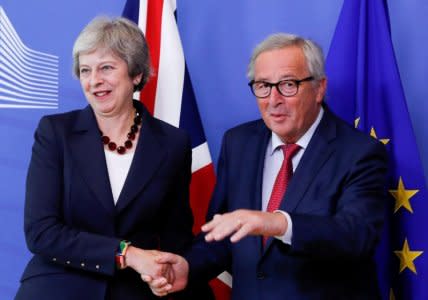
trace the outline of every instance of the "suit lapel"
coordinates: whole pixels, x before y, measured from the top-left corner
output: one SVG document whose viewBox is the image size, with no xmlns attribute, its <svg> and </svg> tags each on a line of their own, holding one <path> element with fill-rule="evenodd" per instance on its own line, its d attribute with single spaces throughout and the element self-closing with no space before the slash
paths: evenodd
<svg viewBox="0 0 428 300">
<path fill-rule="evenodd" d="M 122 211 L 146 185 L 159 168 L 160 164 L 167 158 L 167 145 L 162 142 L 162 133 L 156 126 L 153 119 L 146 110 L 141 107 L 143 119 L 141 130 L 135 154 L 124 185 L 119 197 L 116 207 L 118 212 Z"/>
<path fill-rule="evenodd" d="M 250 205 L 250 209 L 258 210 L 262 210 L 262 192 L 263 176 L 265 159 L 267 146 L 269 141 L 271 137 L 271 132 L 265 125 L 263 121 L 260 122 L 254 135 L 253 135 L 248 139 L 249 145 L 256 145 L 253 151 L 252 149 L 251 159 L 245 159 L 249 162 L 254 161 L 256 162 L 254 164 L 250 163 L 248 165 L 249 168 L 254 165 L 254 169 L 250 169 L 246 173 L 250 176 L 255 176 L 252 174 L 256 174 L 256 181 L 254 186 L 250 185 L 248 189 L 250 193 L 249 199 L 252 199 Z M 257 249 L 259 249 L 258 254 L 260 258 L 263 252 L 262 239 L 261 237 L 254 237 Z M 243 182 L 253 182 L 250 178 Z M 248 148 L 250 150 L 253 146 Z"/>
<path fill-rule="evenodd" d="M 257 146 L 255 153 L 256 157 L 257 157 L 255 167 L 257 168 L 255 171 L 257 175 L 256 180 L 254 195 L 253 200 L 254 198 L 254 203 L 252 203 L 252 208 L 258 210 L 262 210 L 262 192 L 263 176 L 264 166 L 266 151 L 271 135 L 271 131 L 264 124 L 259 128 L 259 132 L 254 136 L 254 141 L 249 141 L 253 144 Z M 254 174 L 250 170 L 247 174 Z"/>
<path fill-rule="evenodd" d="M 292 212 L 297 206 L 303 197 L 306 191 L 318 174 L 320 169 L 333 153 L 334 149 L 331 142 L 336 136 L 336 124 L 330 112 L 326 109 L 325 109 L 323 117 L 300 161 L 299 165 L 296 169 L 292 179 L 290 182 L 283 200 L 280 206 L 280 210 Z"/>
<path fill-rule="evenodd" d="M 114 215 L 115 208 L 105 160 L 105 156 L 103 146 L 101 142 L 99 129 L 93 113 L 89 106 L 80 112 L 77 118 L 71 134 L 69 138 L 69 142 L 72 158 L 85 181 L 94 194 L 95 198 L 101 203 L 108 213 Z"/>
</svg>

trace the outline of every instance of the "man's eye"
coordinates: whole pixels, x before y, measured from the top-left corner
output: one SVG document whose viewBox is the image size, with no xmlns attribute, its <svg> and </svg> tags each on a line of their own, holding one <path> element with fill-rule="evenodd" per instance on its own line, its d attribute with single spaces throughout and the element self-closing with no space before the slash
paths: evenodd
<svg viewBox="0 0 428 300">
<path fill-rule="evenodd" d="M 269 85 L 265 82 L 256 82 L 254 85 L 255 88 L 258 89 L 263 89 L 268 87 Z"/>
<path fill-rule="evenodd" d="M 296 86 L 294 85 L 296 85 L 294 81 L 284 81 L 280 83 L 280 85 L 286 88 L 291 88 Z"/>
</svg>

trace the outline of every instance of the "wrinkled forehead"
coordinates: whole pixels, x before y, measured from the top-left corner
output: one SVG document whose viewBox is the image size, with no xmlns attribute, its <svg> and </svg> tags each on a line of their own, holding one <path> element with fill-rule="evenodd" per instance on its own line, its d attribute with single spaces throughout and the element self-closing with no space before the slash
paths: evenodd
<svg viewBox="0 0 428 300">
<path fill-rule="evenodd" d="M 260 53 L 255 60 L 254 67 L 254 77 L 259 80 L 270 76 L 274 76 L 278 79 L 296 76 L 305 75 L 309 74 L 305 56 L 303 52 L 299 47 L 293 46 L 265 51 Z"/>
</svg>

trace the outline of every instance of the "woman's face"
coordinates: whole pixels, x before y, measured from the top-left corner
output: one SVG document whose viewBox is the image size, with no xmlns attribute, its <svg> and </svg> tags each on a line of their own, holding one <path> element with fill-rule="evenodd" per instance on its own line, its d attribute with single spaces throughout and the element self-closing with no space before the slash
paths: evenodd
<svg viewBox="0 0 428 300">
<path fill-rule="evenodd" d="M 132 109 L 132 98 L 134 89 L 134 85 L 138 84 L 141 80 L 142 74 L 138 75 L 134 78 L 130 78 L 128 74 L 128 68 L 127 63 L 116 55 L 109 49 L 100 48 L 93 51 L 79 56 L 79 60 L 80 66 L 79 70 L 81 86 L 88 101 L 97 116 L 112 116 L 119 115 L 123 113 L 129 113 L 129 110 Z"/>
</svg>

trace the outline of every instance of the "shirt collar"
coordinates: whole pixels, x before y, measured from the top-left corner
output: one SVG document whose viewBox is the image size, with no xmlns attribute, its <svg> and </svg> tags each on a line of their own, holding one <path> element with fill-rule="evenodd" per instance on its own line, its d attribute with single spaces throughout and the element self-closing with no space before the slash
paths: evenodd
<svg viewBox="0 0 428 300">
<path fill-rule="evenodd" d="M 310 127 L 305 133 L 296 143 L 298 145 L 303 149 L 306 149 L 313 135 L 321 120 L 324 113 L 324 110 L 322 106 L 321 108 L 316 119 Z M 268 152 L 271 155 L 273 155 L 274 151 L 280 146 L 284 145 L 284 143 L 278 135 L 272 131 L 272 134 L 269 146 L 270 148 Z"/>
</svg>

